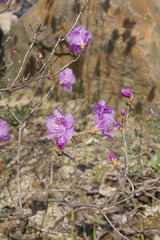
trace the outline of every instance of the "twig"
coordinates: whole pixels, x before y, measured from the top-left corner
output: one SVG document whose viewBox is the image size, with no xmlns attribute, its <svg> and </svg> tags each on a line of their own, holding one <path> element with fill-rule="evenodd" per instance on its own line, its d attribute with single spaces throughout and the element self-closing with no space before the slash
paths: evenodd
<svg viewBox="0 0 160 240">
<path fill-rule="evenodd" d="M 16 91 L 24 88 L 31 84 L 33 82 L 38 81 L 44 79 L 48 80 L 47 79 L 47 77 L 48 75 L 42 77 L 36 78 L 37 77 L 37 73 L 36 76 L 34 78 L 27 82 L 18 84 L 17 86 L 14 86 L 14 88 L 5 88 L 0 90 L 3 91 Z M 59 70 L 56 72 L 52 74 L 49 75 L 52 77 L 60 73 L 61 72 L 73 63 L 77 61 L 80 57 L 82 55 L 78 55 L 78 57 L 74 59 L 73 59 Z M 40 71 L 39 72 L 40 74 Z"/>
<path fill-rule="evenodd" d="M 75 145 L 73 149 L 72 157 L 71 157 L 65 153 L 63 152 L 64 155 L 67 156 L 72 160 L 74 167 L 75 181 L 72 187 L 71 186 L 71 190 L 70 188 L 63 196 L 62 199 L 65 200 L 65 199 L 76 187 L 78 183 L 77 168 L 75 160 L 75 155 L 77 146 Z"/>
<path fill-rule="evenodd" d="M 123 134 L 123 138 L 125 153 L 125 176 L 129 175 L 128 174 L 128 160 L 127 149 L 127 145 L 125 131 L 125 123 L 123 120 L 123 126 L 122 130 Z"/>
<path fill-rule="evenodd" d="M 144 190 L 143 189 L 144 194 L 148 195 L 149 196 L 155 200 L 156 201 L 160 202 L 160 200 L 156 197 L 149 193 Z"/>
<path fill-rule="evenodd" d="M 140 128 L 139 133 L 139 154 L 138 158 L 140 169 L 141 175 L 143 175 L 142 167 L 141 154 L 141 148 L 142 140 L 141 142 L 142 138 L 141 140 L 142 125 L 138 118 L 136 119 L 138 123 Z"/>
<path fill-rule="evenodd" d="M 9 0 L 11 1 L 9 2 L 7 7 L 1 11 L 0 10 L 0 14 L 1 14 L 9 9 L 11 4 L 13 0 Z"/>
<path fill-rule="evenodd" d="M 3 95 L 1 91 L 0 94 L 7 108 L 12 115 L 19 124 L 20 122 L 20 121 L 13 111 L 12 110 L 6 101 L 4 96 Z"/>
<path fill-rule="evenodd" d="M 90 136 L 81 143 L 76 146 L 79 147 L 81 146 L 92 138 L 94 134 L 91 134 Z"/>
<path fill-rule="evenodd" d="M 12 88 L 19 77 L 21 73 L 27 58 L 31 50 L 32 49 L 35 42 L 36 36 L 37 38 L 38 33 L 36 33 L 38 32 L 34 33 L 32 41 L 25 55 L 22 63 L 18 73 L 16 77 L 11 85 L 11 89 Z"/>
<path fill-rule="evenodd" d="M 75 23 L 73 25 L 69 31 L 65 36 L 65 37 L 60 40 L 63 41 L 69 36 L 69 35 L 76 25 L 80 18 L 85 9 L 85 5 L 84 5 L 81 10 L 77 18 L 76 19 Z"/>
<path fill-rule="evenodd" d="M 51 160 L 51 165 L 50 178 L 50 184 L 52 184 L 53 180 L 53 160 Z"/>
<path fill-rule="evenodd" d="M 0 71 L 7 67 L 9 67 L 13 65 L 13 59 L 12 62 L 10 64 L 4 65 L 4 66 L 0 68 Z"/>
<path fill-rule="evenodd" d="M 4 181 L 7 188 L 8 192 L 15 207 L 17 210 L 17 206 L 10 191 L 9 187 L 7 183 L 6 176 L 4 170 L 3 171 L 1 160 L 0 162 L 0 169 L 4 178 Z"/>
<path fill-rule="evenodd" d="M 132 181 L 127 177 L 121 173 L 121 172 L 117 167 L 116 169 L 124 179 L 125 179 L 130 183 L 132 190 L 132 194 L 134 194 L 134 190 L 135 192 L 134 187 Z"/>
<path fill-rule="evenodd" d="M 20 178 L 20 156 L 21 140 L 22 124 L 20 121 L 19 130 L 18 145 L 18 151 L 17 156 L 18 154 L 17 158 L 18 156 L 17 163 L 17 173 L 18 189 L 18 194 L 19 204 L 21 214 L 23 212 L 22 209 L 22 204 L 21 193 Z"/>
<path fill-rule="evenodd" d="M 2 93 L 0 91 L 0 94 L 6 106 L 12 115 L 17 121 L 19 124 L 19 134 L 18 143 L 18 147 L 17 158 L 18 156 L 17 163 L 17 173 L 18 189 L 18 193 L 19 203 L 20 211 L 22 212 L 21 194 L 20 183 L 20 154 L 21 138 L 21 133 L 22 129 L 21 122 L 15 114 L 7 103 Z"/>
<path fill-rule="evenodd" d="M 83 6 L 83 7 L 75 21 L 73 25 L 67 34 L 63 37 L 59 37 L 52 51 L 50 56 L 45 63 L 41 68 L 36 74 L 33 79 L 32 79 L 26 83 L 21 83 L 16 86 L 14 86 L 17 80 L 21 73 L 24 66 L 24 64 L 27 58 L 29 53 L 34 45 L 35 39 L 37 35 L 36 33 L 34 34 L 32 42 L 29 48 L 26 53 L 19 71 L 11 86 L 8 88 L 6 88 L 0 89 L 1 92 L 6 91 L 15 91 L 23 88 L 28 86 L 31 83 L 35 81 L 42 80 L 40 79 L 46 78 L 46 76 L 38 78 L 37 78 L 40 73 L 47 67 L 47 65 L 50 61 L 55 53 L 56 50 L 60 42 L 64 41 L 73 29 L 77 23 L 83 12 L 85 8 L 85 6 Z M 69 66 L 72 63 L 78 60 L 78 58 L 82 55 L 77 55 L 79 56 L 75 59 L 72 59 L 71 61 L 58 71 L 50 75 L 51 76 L 53 76 L 59 73 Z"/>
<path fill-rule="evenodd" d="M 118 232 L 118 236 L 119 235 L 123 238 L 127 240 L 130 240 L 128 238 L 123 235 L 117 230 L 109 219 L 103 211 L 101 211 L 106 220 L 108 221 L 111 226 L 115 231 L 117 234 Z"/>
<path fill-rule="evenodd" d="M 0 48 L 4 46 L 13 36 L 14 35 L 10 35 L 0 46 Z"/>
<path fill-rule="evenodd" d="M 36 82 L 38 83 L 37 84 L 32 97 L 30 102 L 26 113 L 25 116 L 27 116 L 32 105 L 34 99 L 37 91 L 40 83 L 42 81 L 40 80 Z M 44 72 L 43 70 L 42 77 L 44 73 Z M 41 62 L 44 64 L 44 61 Z"/>
<path fill-rule="evenodd" d="M 55 82 L 47 93 L 41 100 L 30 112 L 31 113 L 27 113 L 29 114 L 25 116 L 23 120 L 23 122 L 37 109 L 41 104 L 48 96 L 54 88 L 56 84 L 56 82 Z"/>
</svg>

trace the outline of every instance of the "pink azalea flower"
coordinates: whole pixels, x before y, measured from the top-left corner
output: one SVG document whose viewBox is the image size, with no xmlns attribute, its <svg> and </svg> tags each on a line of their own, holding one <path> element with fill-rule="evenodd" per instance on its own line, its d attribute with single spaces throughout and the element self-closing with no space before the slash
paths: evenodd
<svg viewBox="0 0 160 240">
<path fill-rule="evenodd" d="M 53 116 L 50 116 L 45 119 L 46 125 L 47 130 L 48 128 L 49 134 L 46 136 L 48 140 L 60 140 L 58 141 L 58 145 L 59 147 L 62 142 L 62 140 L 64 145 L 65 145 L 65 141 L 60 137 L 64 137 L 66 140 L 66 141 L 71 139 L 74 133 L 73 126 L 74 120 L 73 116 L 69 113 L 65 115 L 59 110 L 58 109 L 54 110 L 53 111 Z"/>
<path fill-rule="evenodd" d="M 125 88 L 127 89 L 123 89 L 122 88 L 121 93 L 124 97 L 130 98 L 130 100 L 133 100 L 133 95 L 129 88 Z"/>
<path fill-rule="evenodd" d="M 100 100 L 97 105 L 92 105 L 91 107 L 95 114 L 94 119 L 95 122 L 100 121 L 98 120 L 103 119 L 103 116 L 106 115 L 110 115 L 114 117 L 114 113 L 115 114 L 113 109 L 106 105 L 105 101 L 104 100 Z"/>
<path fill-rule="evenodd" d="M 113 118 L 110 114 L 110 116 L 104 116 L 103 119 L 102 119 L 98 121 L 97 122 L 95 126 L 94 125 L 94 129 L 93 131 L 92 129 L 93 133 L 95 129 L 95 131 L 101 131 L 103 134 L 104 135 L 108 137 L 114 141 L 116 140 L 111 136 L 109 132 L 114 130 L 109 128 L 112 127 L 114 122 L 113 123 Z"/>
<path fill-rule="evenodd" d="M 9 1 L 7 0 L 0 0 L 1 3 L 5 3 Z"/>
<path fill-rule="evenodd" d="M 95 114 L 94 119 L 95 125 L 92 131 L 93 134 L 97 132 L 95 131 L 100 131 L 106 136 L 113 140 L 116 140 L 110 135 L 109 131 L 110 132 L 114 130 L 116 130 L 112 128 L 114 127 L 116 122 L 114 118 L 114 110 L 108 106 L 106 104 L 104 100 L 100 100 L 97 105 L 92 105 L 91 107 Z M 116 127 L 118 127 L 117 125 Z"/>
<path fill-rule="evenodd" d="M 6 122 L 1 120 L 0 121 L 0 141 L 9 141 L 11 139 L 9 135 L 8 136 L 9 132 L 9 128 Z"/>
<path fill-rule="evenodd" d="M 90 32 L 87 32 L 86 28 L 84 26 L 78 25 L 80 26 L 75 27 L 72 31 L 67 38 L 68 41 L 70 45 L 69 48 L 66 49 L 69 51 L 76 51 L 78 55 L 79 54 L 83 54 L 81 55 L 85 54 L 88 47 L 89 42 L 92 38 L 92 36 Z"/>
<path fill-rule="evenodd" d="M 72 90 L 72 85 L 75 84 L 76 80 L 76 78 L 73 73 L 72 69 L 66 68 L 66 69 L 59 73 L 59 82 L 61 85 L 64 91 L 71 92 Z"/>
</svg>

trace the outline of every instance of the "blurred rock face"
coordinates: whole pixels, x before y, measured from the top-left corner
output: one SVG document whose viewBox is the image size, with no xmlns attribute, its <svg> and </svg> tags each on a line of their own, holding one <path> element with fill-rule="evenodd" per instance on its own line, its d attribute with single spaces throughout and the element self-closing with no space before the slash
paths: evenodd
<svg viewBox="0 0 160 240">
<path fill-rule="evenodd" d="M 78 24 L 85 26 L 87 30 L 91 32 L 93 38 L 90 43 L 86 54 L 80 58 L 78 62 L 71 66 L 77 78 L 78 82 L 74 88 L 74 92 L 72 96 L 83 96 L 88 101 L 96 101 L 103 98 L 113 107 L 118 107 L 122 97 L 120 93 L 121 89 L 129 87 L 137 99 L 137 113 L 146 109 L 158 107 L 160 96 L 160 25 L 160 0 L 95 0 L 93 1 L 89 0 L 86 8 Z M 17 54 L 19 58 L 22 58 L 22 54 L 28 47 L 30 33 L 28 25 L 29 20 L 34 27 L 39 23 L 46 26 L 46 31 L 41 34 L 37 39 L 36 44 L 27 64 L 24 73 L 31 71 L 34 73 L 33 64 L 36 58 L 37 51 L 41 51 L 46 58 L 54 45 L 58 36 L 67 32 L 73 24 L 83 4 L 83 0 L 79 1 L 69 0 L 39 0 L 25 15 L 21 17 L 13 27 L 13 31 L 15 36 L 14 45 L 18 47 Z M 66 49 L 68 45 L 67 40 L 66 43 L 61 44 L 56 53 L 60 58 L 51 69 L 51 72 L 55 71 L 65 64 L 71 59 Z M 67 94 L 58 89 L 57 97 Z M 66 95 L 70 98 L 70 94 Z"/>
</svg>

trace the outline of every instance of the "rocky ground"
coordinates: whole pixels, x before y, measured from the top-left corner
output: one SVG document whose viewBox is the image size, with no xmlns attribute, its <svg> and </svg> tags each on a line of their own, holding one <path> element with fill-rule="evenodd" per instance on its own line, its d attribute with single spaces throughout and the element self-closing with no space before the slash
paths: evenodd
<svg viewBox="0 0 160 240">
<path fill-rule="evenodd" d="M 157 115 L 147 115 L 143 120 L 141 116 L 137 116 L 142 125 L 141 132 L 139 124 L 135 117 L 131 117 L 128 122 L 126 130 L 128 157 L 130 165 L 129 178 L 133 183 L 135 190 L 134 196 L 131 196 L 131 188 L 129 182 L 124 179 L 114 168 L 108 157 L 109 152 L 115 152 L 118 157 L 119 167 L 120 171 L 124 172 L 124 151 L 122 134 L 119 131 L 112 133 L 117 140 L 114 142 L 98 133 L 76 151 L 76 159 L 78 184 L 66 198 L 67 203 L 54 200 L 61 198 L 68 190 L 74 186 L 75 180 L 75 170 L 73 162 L 66 156 L 58 156 L 55 151 L 55 143 L 46 139 L 45 117 L 52 114 L 52 110 L 57 108 L 66 113 L 71 112 L 75 119 L 75 138 L 79 143 L 89 136 L 91 129 L 94 125 L 93 118 L 93 113 L 89 105 L 80 99 L 74 100 L 69 100 L 67 103 L 57 102 L 50 98 L 31 116 L 25 124 L 22 134 L 22 138 L 20 164 L 20 179 L 22 202 L 24 214 L 32 213 L 27 222 L 19 219 L 14 219 L 15 209 L 7 190 L 2 173 L 0 177 L 0 239 L 21 239 L 25 240 L 38 239 L 68 240 L 93 239 L 91 240 L 123 239 L 113 228 L 115 228 L 128 239 L 156 240 L 160 239 L 159 225 L 160 217 L 160 197 L 159 180 L 160 152 L 159 123 Z M 18 203 L 17 172 L 17 152 L 18 126 L 16 122 L 6 109 L 1 100 L 1 118 L 6 120 L 10 127 L 11 142 L 1 143 L 1 161 L 7 180 L 9 188 L 16 203 Z M 8 99 L 8 103 L 12 106 L 16 114 L 20 116 L 25 113 L 27 99 L 20 93 L 16 100 Z M 34 202 L 35 206 L 33 212 L 33 199 L 53 199 L 48 204 L 41 202 Z M 69 142 L 65 150 L 66 154 L 72 155 L 73 143 Z M 103 212 L 113 225 L 111 226 L 103 214 L 96 206 L 102 206 Z M 139 156 L 142 163 L 142 174 L 141 174 L 139 162 Z M 4 218 L 5 213 L 9 216 Z M 75 208 L 71 208 L 74 204 Z"/>
</svg>

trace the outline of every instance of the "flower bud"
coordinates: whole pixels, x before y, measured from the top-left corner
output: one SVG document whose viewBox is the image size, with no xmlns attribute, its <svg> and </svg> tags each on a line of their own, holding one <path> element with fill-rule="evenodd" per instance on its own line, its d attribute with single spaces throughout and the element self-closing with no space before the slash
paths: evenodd
<svg viewBox="0 0 160 240">
<path fill-rule="evenodd" d="M 129 88 L 125 88 L 127 89 L 123 89 L 122 88 L 121 93 L 124 97 L 130 98 L 130 101 L 133 101 L 133 95 Z"/>
<path fill-rule="evenodd" d="M 124 110 L 122 107 L 121 114 L 121 119 L 125 119 L 124 118 L 126 114 L 125 108 Z"/>
<path fill-rule="evenodd" d="M 112 162 L 114 166 L 114 167 L 118 167 L 117 157 L 116 157 L 115 153 L 110 153 L 109 156 L 109 158 Z"/>
</svg>

